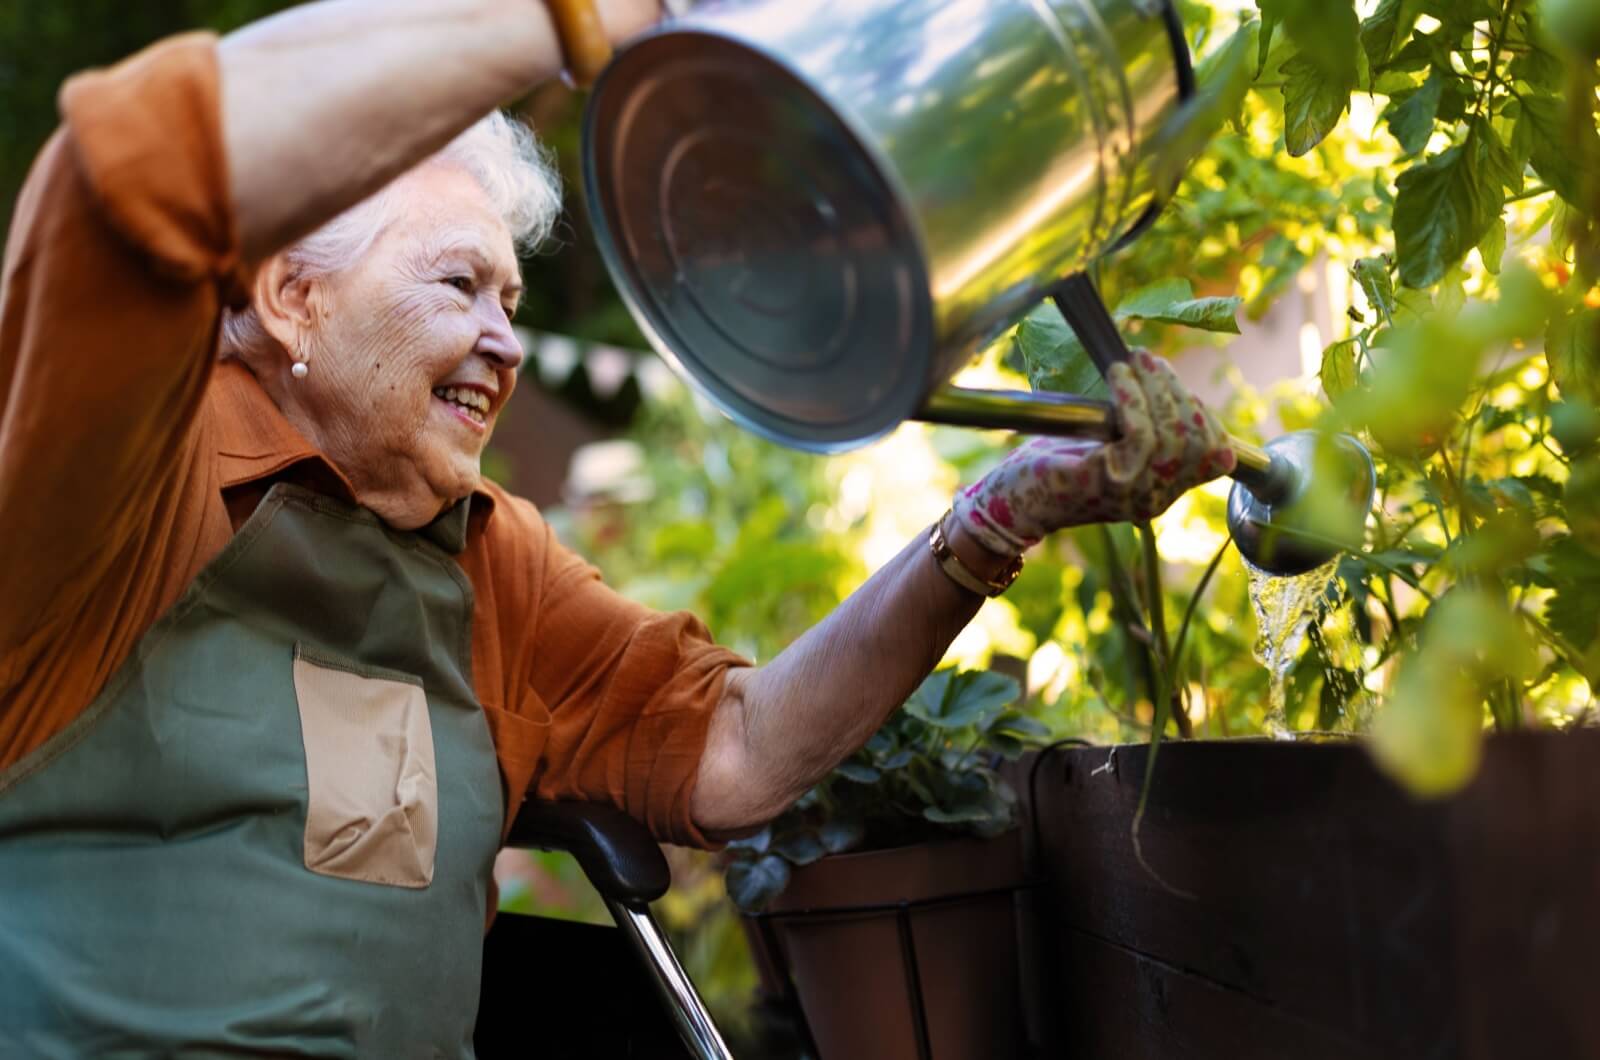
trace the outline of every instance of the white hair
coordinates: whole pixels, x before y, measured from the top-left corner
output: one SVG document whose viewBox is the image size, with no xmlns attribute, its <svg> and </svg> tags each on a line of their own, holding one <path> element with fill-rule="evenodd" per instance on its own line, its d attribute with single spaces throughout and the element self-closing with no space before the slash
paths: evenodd
<svg viewBox="0 0 1600 1060">
<path fill-rule="evenodd" d="M 561 210 L 560 180 L 550 156 L 525 123 L 494 110 L 417 167 L 442 164 L 460 166 L 478 182 L 509 230 L 519 254 L 531 253 L 549 234 Z M 365 255 L 393 218 L 396 197 L 393 183 L 330 220 L 283 251 L 294 274 L 312 277 L 330 275 L 351 267 Z M 232 358 L 257 348 L 268 339 L 253 307 L 223 313 L 219 354 Z"/>
</svg>

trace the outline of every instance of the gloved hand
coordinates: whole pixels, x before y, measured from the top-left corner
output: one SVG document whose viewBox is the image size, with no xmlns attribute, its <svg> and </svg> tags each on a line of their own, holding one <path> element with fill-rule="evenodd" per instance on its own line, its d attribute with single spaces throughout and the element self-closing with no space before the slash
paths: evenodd
<svg viewBox="0 0 1600 1060">
<path fill-rule="evenodd" d="M 1135 350 L 1129 363 L 1114 365 L 1106 375 L 1122 435 L 1114 442 L 1067 438 L 1034 438 L 1017 449 L 980 480 L 957 495 L 953 507 L 957 519 L 991 551 L 1015 557 L 1053 531 L 1078 524 L 1146 520 L 1162 513 L 1181 493 L 1233 469 L 1236 458 L 1216 420 L 1186 389 L 1165 362 L 1142 350 Z"/>
</svg>

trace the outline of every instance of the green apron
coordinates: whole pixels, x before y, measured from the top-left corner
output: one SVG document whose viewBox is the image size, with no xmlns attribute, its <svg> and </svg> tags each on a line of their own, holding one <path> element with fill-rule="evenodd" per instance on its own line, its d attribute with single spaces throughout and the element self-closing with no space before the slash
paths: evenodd
<svg viewBox="0 0 1600 1060">
<path fill-rule="evenodd" d="M 487 890 L 504 816 L 496 757 L 470 673 L 472 589 L 451 554 L 465 545 L 466 503 L 417 534 L 392 531 L 363 509 L 279 482 L 223 551 L 147 634 L 95 702 L 65 731 L 0 776 L 0 1056 L 90 1057 L 163 1056 L 471 1057 Z M 436 777 L 436 827 L 396 812 L 406 851 L 425 850 L 399 884 L 343 876 L 339 858 L 358 853 L 374 819 L 320 794 L 358 780 L 427 801 Z M 412 730 L 363 736 L 367 689 L 382 698 L 412 693 Z M 307 813 L 331 800 L 333 855 L 315 869 Z M 299 683 L 306 674 L 325 687 L 361 690 L 343 702 L 310 702 Z M 316 743 L 324 717 L 347 741 Z M 422 765 L 388 779 L 401 759 Z M 308 778 L 308 759 L 324 771 Z"/>
</svg>

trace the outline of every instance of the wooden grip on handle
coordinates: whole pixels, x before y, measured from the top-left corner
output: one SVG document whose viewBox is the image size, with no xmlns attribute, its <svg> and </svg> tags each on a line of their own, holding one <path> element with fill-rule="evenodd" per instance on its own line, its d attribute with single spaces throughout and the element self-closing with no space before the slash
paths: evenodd
<svg viewBox="0 0 1600 1060">
<path fill-rule="evenodd" d="M 566 60 L 566 75 L 576 86 L 585 87 L 591 85 L 612 57 L 612 47 L 596 8 L 595 0 L 545 0 L 557 28 Z"/>
</svg>

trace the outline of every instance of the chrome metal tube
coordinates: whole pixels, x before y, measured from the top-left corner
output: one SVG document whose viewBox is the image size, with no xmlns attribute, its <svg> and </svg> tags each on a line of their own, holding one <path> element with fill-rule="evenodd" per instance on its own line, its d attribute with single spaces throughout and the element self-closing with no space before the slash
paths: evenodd
<svg viewBox="0 0 1600 1060">
<path fill-rule="evenodd" d="M 681 1038 L 697 1060 L 733 1060 L 732 1055 L 691 982 L 646 905 L 636 905 L 608 898 L 606 904 L 617 924 L 644 957 L 655 983 Z"/>
<path fill-rule="evenodd" d="M 925 422 L 982 429 L 1000 429 L 1055 436 L 1110 439 L 1116 436 L 1114 409 L 1109 403 L 1076 395 L 1036 392 L 985 390 L 946 386 L 933 393 L 915 418 Z M 1291 464 L 1250 443 L 1228 436 L 1227 441 L 1236 455 L 1236 467 L 1232 475 L 1264 503 L 1274 503 L 1294 493 L 1298 473 Z"/>
</svg>

